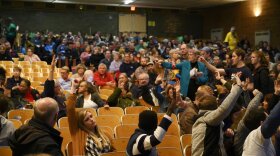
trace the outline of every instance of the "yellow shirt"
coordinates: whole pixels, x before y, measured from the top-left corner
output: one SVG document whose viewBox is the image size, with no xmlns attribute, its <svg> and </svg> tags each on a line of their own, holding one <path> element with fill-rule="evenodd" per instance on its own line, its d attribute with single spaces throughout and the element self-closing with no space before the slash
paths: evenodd
<svg viewBox="0 0 280 156">
<path fill-rule="evenodd" d="M 237 37 L 236 37 L 231 33 L 233 32 L 228 32 L 224 41 L 224 42 L 228 42 L 230 50 L 234 50 L 237 46 L 238 41 Z"/>
</svg>

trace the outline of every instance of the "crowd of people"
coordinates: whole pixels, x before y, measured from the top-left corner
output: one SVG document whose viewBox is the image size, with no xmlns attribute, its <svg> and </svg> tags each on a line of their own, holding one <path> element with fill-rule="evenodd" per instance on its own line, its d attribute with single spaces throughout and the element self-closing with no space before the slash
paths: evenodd
<svg viewBox="0 0 280 156">
<path fill-rule="evenodd" d="M 156 113 L 152 111 L 144 111 L 140 113 L 138 127 L 129 140 L 126 151 L 127 155 L 157 155 L 156 147 L 162 140 L 172 121 L 171 114 L 179 116 L 180 134 L 192 134 L 192 155 L 231 155 L 235 156 L 244 155 L 269 155 L 273 156 L 280 155 L 280 90 L 280 63 L 277 56 L 278 50 L 273 48 L 266 42 L 261 42 L 257 47 L 252 47 L 247 39 L 239 40 L 235 28 L 233 26 L 224 41 L 215 41 L 194 39 L 190 36 L 184 36 L 182 40 L 170 39 L 161 40 L 153 36 L 122 34 L 118 36 L 109 35 L 104 37 L 99 31 L 93 35 L 74 35 L 70 32 L 55 35 L 51 32 L 44 34 L 38 32 L 32 36 L 25 32 L 19 40 L 19 47 L 2 37 L 0 45 L 0 61 L 13 61 L 13 58 L 23 56 L 19 59 L 30 62 L 45 61 L 50 65 L 50 71 L 47 79 L 44 84 L 44 90 L 42 94 L 32 87 L 32 83 L 21 75 L 22 69 L 18 67 L 13 67 L 13 77 L 6 77 L 5 68 L 0 67 L 0 79 L 2 94 L 0 98 L 1 127 L 0 140 L 0 146 L 10 146 L 14 155 L 46 153 L 52 155 L 62 155 L 61 148 L 62 139 L 54 126 L 59 118 L 67 116 L 73 144 L 73 153 L 79 155 L 99 155 L 103 153 L 114 151 L 110 136 L 106 135 L 98 126 L 92 113 L 86 110 L 75 112 L 75 108 L 89 108 L 132 107 L 142 105 L 158 108 L 158 112 L 167 113 L 158 126 Z M 16 130 L 6 117 L 8 111 L 12 109 L 27 109 L 31 106 L 34 110 L 34 116 L 28 123 Z M 99 88 L 106 86 L 113 89 L 113 93 L 105 100 L 100 97 Z M 54 73 L 56 67 L 60 67 L 60 76 L 56 80 Z M 65 95 L 63 91 L 67 91 L 71 95 Z M 273 135 L 275 139 L 272 143 Z"/>
</svg>

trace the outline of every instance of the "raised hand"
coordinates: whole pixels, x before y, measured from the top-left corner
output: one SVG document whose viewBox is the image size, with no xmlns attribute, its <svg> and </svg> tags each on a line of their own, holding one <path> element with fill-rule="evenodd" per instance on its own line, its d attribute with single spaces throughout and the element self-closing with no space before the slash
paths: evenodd
<svg viewBox="0 0 280 156">
<path fill-rule="evenodd" d="M 166 114 L 169 116 L 171 116 L 171 115 L 177 107 L 176 100 L 177 102 L 176 97 L 176 91 L 174 87 L 172 89 L 172 100 L 169 104 Z"/>
<path fill-rule="evenodd" d="M 216 80 L 220 80 L 223 79 L 223 75 L 222 77 L 219 71 L 217 71 L 216 70 L 215 75 Z"/>
<path fill-rule="evenodd" d="M 201 62 L 205 63 L 206 62 L 207 62 L 205 58 L 202 56 L 200 56 L 198 60 Z"/>
<path fill-rule="evenodd" d="M 54 71 L 57 61 L 55 57 L 55 55 L 53 55 L 51 65 L 51 70 Z"/>
<path fill-rule="evenodd" d="M 160 84 L 162 82 L 162 78 L 163 79 L 161 74 L 159 74 L 156 79 L 155 82 L 155 84 Z"/>
<path fill-rule="evenodd" d="M 236 84 L 240 86 L 242 86 L 242 81 L 241 83 L 240 77 L 242 73 L 243 72 L 237 72 L 236 74 L 232 74 L 233 78 L 236 80 Z"/>
<path fill-rule="evenodd" d="M 180 81 L 179 80 L 177 81 L 176 82 L 174 86 L 176 93 L 178 93 L 179 92 L 180 94 Z"/>
<path fill-rule="evenodd" d="M 248 86 L 250 82 L 250 79 L 248 78 L 246 78 L 245 83 L 243 80 L 242 84 L 242 88 L 245 92 L 246 91 L 248 90 Z"/>
</svg>

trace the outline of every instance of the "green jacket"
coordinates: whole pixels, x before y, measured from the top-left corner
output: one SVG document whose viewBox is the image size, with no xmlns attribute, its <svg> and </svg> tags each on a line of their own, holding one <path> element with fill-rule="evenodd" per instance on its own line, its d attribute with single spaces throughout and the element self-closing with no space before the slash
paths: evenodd
<svg viewBox="0 0 280 156">
<path fill-rule="evenodd" d="M 133 100 L 132 95 L 129 91 L 126 95 L 122 96 L 121 97 L 122 90 L 120 88 L 116 88 L 112 94 L 112 96 L 111 94 L 107 101 L 110 107 L 114 106 L 123 108 L 123 109 L 130 106 L 133 106 L 134 104 L 139 105 L 138 103 Z"/>
</svg>

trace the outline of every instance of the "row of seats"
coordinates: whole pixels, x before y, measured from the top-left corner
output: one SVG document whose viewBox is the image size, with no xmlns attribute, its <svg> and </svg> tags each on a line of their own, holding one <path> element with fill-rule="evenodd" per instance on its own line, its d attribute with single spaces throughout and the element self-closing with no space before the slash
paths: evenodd
<svg viewBox="0 0 280 156">
<path fill-rule="evenodd" d="M 0 61 L 0 66 L 3 66 L 6 70 L 7 73 L 6 74 L 7 77 L 11 77 L 13 74 L 13 68 L 16 66 L 21 67 L 22 69 L 21 77 L 25 78 L 31 81 L 37 81 L 43 83 L 44 83 L 47 78 L 48 78 L 50 66 L 44 61 L 39 61 L 30 63 L 29 61 L 14 61 L 16 62 L 8 61 Z M 61 77 L 60 76 L 60 68 L 55 68 L 54 77 L 55 78 Z"/>
<path fill-rule="evenodd" d="M 124 110 L 119 107 L 112 107 L 109 109 L 104 108 L 100 108 L 96 110 L 92 108 L 88 108 L 89 112 L 90 110 L 95 117 L 96 115 L 96 121 L 100 128 L 108 134 L 113 138 L 118 139 L 125 138 L 129 138 L 134 131 L 137 127 L 139 114 L 138 114 L 144 110 L 148 110 L 149 108 L 142 106 L 137 106 L 133 107 L 128 107 Z M 27 109 L 25 110 L 11 110 L 8 114 L 8 118 L 12 121 L 16 122 L 18 128 L 22 123 L 27 123 L 33 115 L 33 109 Z M 60 130 L 61 134 L 64 139 L 62 148 L 65 148 L 67 143 L 71 140 L 70 134 L 68 126 L 69 126 L 67 117 L 65 117 L 60 119 L 56 128 Z M 175 136 L 179 142 L 179 127 L 176 116 L 172 115 L 174 121 L 168 130 L 167 134 L 174 138 Z M 158 113 L 158 118 L 160 121 L 164 114 Z M 78 111 L 84 108 L 76 108 Z M 188 142 L 190 145 L 190 138 Z"/>
<path fill-rule="evenodd" d="M 182 155 L 183 152 L 184 154 L 184 156 L 190 156 L 191 154 L 191 135 L 189 134 L 185 135 L 183 135 L 179 138 L 175 136 L 171 135 L 166 135 L 163 139 L 162 141 L 157 147 L 158 150 L 162 148 L 171 148 L 175 150 L 175 153 L 171 152 L 169 156 L 171 155 L 171 153 L 175 154 L 177 156 Z M 112 141 L 112 145 L 115 149 L 116 152 L 124 152 L 128 143 L 129 139 L 129 137 L 124 137 L 120 138 L 114 138 Z M 70 137 L 64 134 L 63 129 L 61 132 L 61 129 L 58 129 L 64 137 Z M 63 141 L 63 145 L 65 145 L 65 142 L 69 141 L 70 142 L 72 141 L 68 139 Z M 65 146 L 65 147 L 67 151 L 67 146 L 70 146 L 68 145 Z M 104 131 L 103 127 L 100 128 Z M 71 133 L 67 132 L 65 133 L 69 133 L 69 134 Z M 113 153 L 115 153 L 114 151 Z M 106 153 L 105 155 L 107 155 Z"/>
<path fill-rule="evenodd" d="M 6 76 L 8 77 L 12 77 L 13 75 L 13 70 L 15 66 L 21 67 L 22 71 L 20 76 L 31 81 L 31 86 L 39 91 L 39 93 L 42 93 L 44 88 L 43 87 L 43 86 L 45 82 L 48 78 L 50 70 L 50 66 L 44 61 L 39 61 L 31 63 L 28 61 L 15 61 L 14 59 L 14 62 L 10 61 L 0 61 L 0 66 L 4 67 L 6 70 Z M 54 77 L 56 79 L 60 77 L 60 68 L 55 68 Z M 70 77 L 72 74 L 72 72 L 70 72 Z"/>
<path fill-rule="evenodd" d="M 191 140 L 191 136 L 190 134 L 182 135 L 180 139 L 176 136 L 172 135 L 168 135 L 168 132 L 167 134 L 164 138 L 161 144 L 156 147 L 159 148 L 157 149 L 169 147 L 167 148 L 183 149 L 184 153 L 189 153 L 183 155 L 188 156 L 190 155 Z M 117 126 L 115 129 L 116 136 L 120 136 L 117 137 L 112 140 L 112 144 L 113 146 L 118 152 L 125 151 L 130 135 L 132 134 L 137 127 L 136 125 L 120 125 L 122 126 Z M 65 151 L 66 146 L 67 148 L 67 143 L 71 142 L 71 135 L 69 130 L 70 129 L 65 127 L 63 128 L 57 128 L 61 133 L 62 138 L 63 136 L 62 151 Z M 101 129 L 107 134 L 111 135 L 113 134 L 109 134 L 112 128 L 104 126 L 100 126 L 100 130 Z M 22 123 L 18 120 L 12 119 L 8 119 L 11 121 L 15 124 L 16 127 L 20 127 Z M 131 129 L 131 134 L 125 134 L 125 129 Z M 6 152 L 10 150 L 7 149 L 0 149 L 0 153 Z M 119 127 L 123 127 L 121 129 L 117 130 Z M 113 138 L 112 135 L 111 138 Z M 120 135 L 125 135 L 123 136 Z"/>
<path fill-rule="evenodd" d="M 17 62 L 9 61 L 0 61 L 0 65 L 5 66 L 7 68 L 11 68 L 15 66 L 19 66 L 25 68 L 49 68 L 49 64 L 48 66 L 47 62 L 43 61 L 38 61 L 30 63 L 29 61 L 15 61 Z"/>
<path fill-rule="evenodd" d="M 158 155 L 161 156 L 182 156 L 182 153 L 180 149 L 169 147 L 159 147 L 161 148 L 157 148 Z M 126 152 L 124 151 L 117 152 L 119 151 L 115 152 L 113 152 L 101 154 L 101 156 L 125 156 L 126 154 Z M 71 156 L 74 154 L 71 152 L 73 148 L 72 146 L 72 142 L 69 142 L 67 145 L 66 151 L 67 149 L 67 154 L 65 155 L 69 156 Z M 190 153 L 191 153 L 190 148 L 186 148 L 184 151 L 184 156 L 191 156 Z M 190 155 L 185 155 L 188 154 Z M 185 151 L 186 149 L 186 153 Z"/>
<path fill-rule="evenodd" d="M 135 122 L 138 123 L 138 115 L 141 112 L 145 110 L 149 110 L 149 108 L 144 106 L 135 106 L 133 107 L 127 107 L 124 109 L 123 109 L 119 107 L 113 107 L 107 108 L 103 107 L 96 109 L 98 110 L 91 108 L 85 108 L 88 110 L 94 115 L 92 116 L 116 116 L 117 119 L 124 122 L 128 123 L 130 122 L 131 123 Z M 10 110 L 8 113 L 8 119 L 17 119 L 24 123 L 25 120 L 30 119 L 33 115 L 34 112 L 33 109 L 17 109 L 15 110 Z M 176 115 L 172 114 L 173 123 L 179 124 L 178 123 L 178 121 Z M 161 120 L 164 114 L 165 113 L 158 113 L 158 117 L 159 121 Z M 137 115 L 133 116 L 129 116 L 128 114 L 137 114 Z M 75 108 L 78 110 L 84 109 L 82 108 Z M 125 115 L 126 115 L 123 119 L 121 118 Z M 60 119 L 63 120 L 65 119 Z"/>
</svg>

